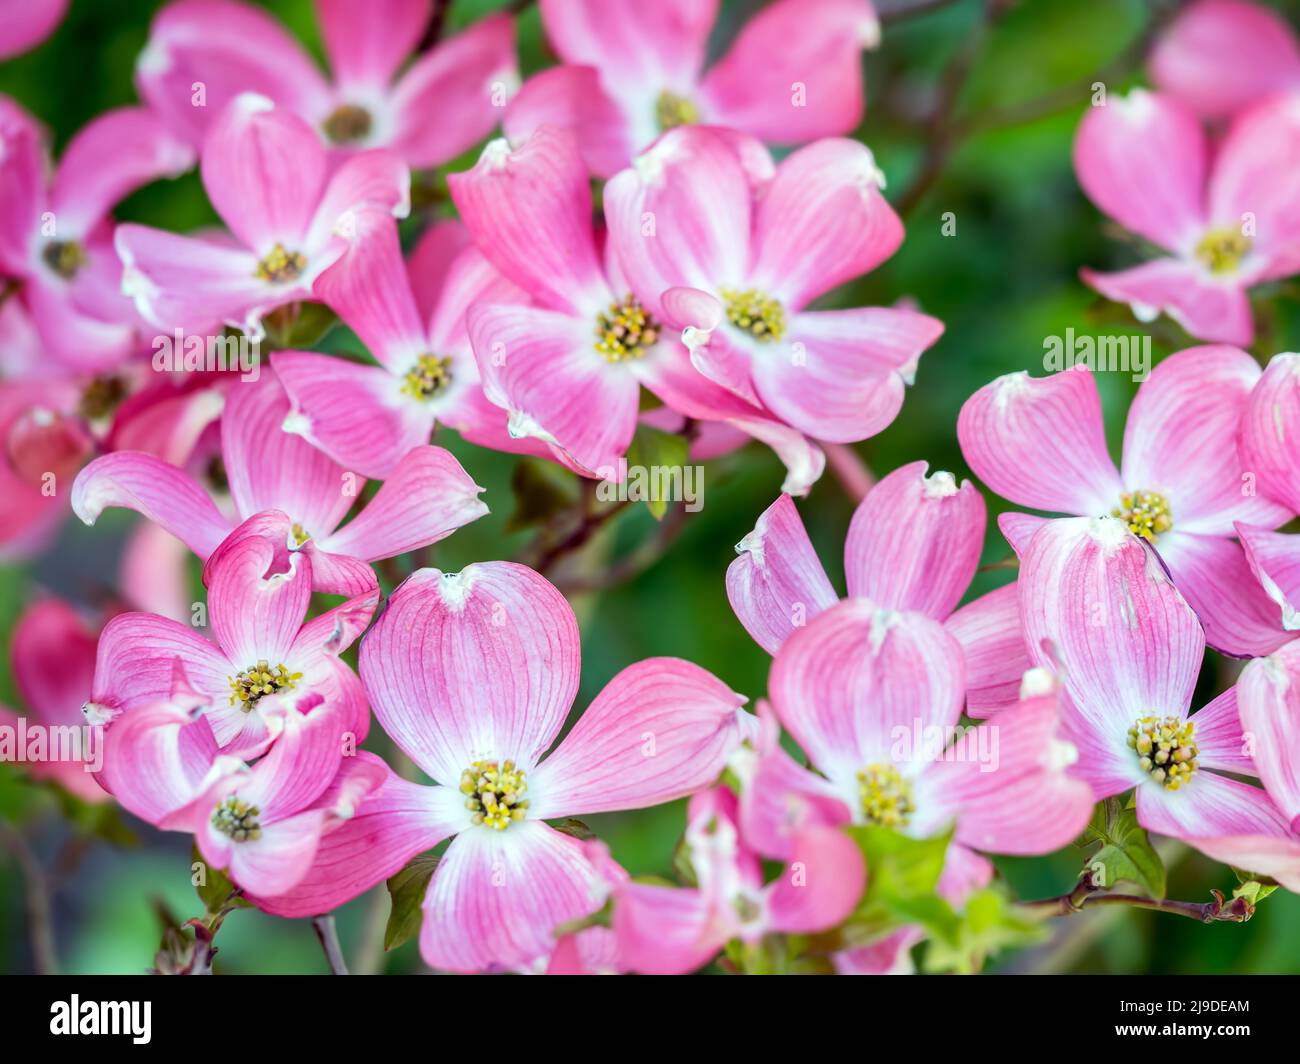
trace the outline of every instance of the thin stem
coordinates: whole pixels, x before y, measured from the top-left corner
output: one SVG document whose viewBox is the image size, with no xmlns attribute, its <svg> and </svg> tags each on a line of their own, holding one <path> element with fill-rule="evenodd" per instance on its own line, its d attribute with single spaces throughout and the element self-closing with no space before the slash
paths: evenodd
<svg viewBox="0 0 1300 1064">
<path fill-rule="evenodd" d="M 55 974 L 58 966 L 50 907 L 50 888 L 40 862 L 22 834 L 10 824 L 0 821 L 6 845 L 18 864 L 24 883 L 24 897 L 35 972 L 41 975 Z"/>
<path fill-rule="evenodd" d="M 315 916 L 311 922 L 323 949 L 332 974 L 337 975 L 349 975 L 339 940 L 334 916 L 330 914 Z"/>
<path fill-rule="evenodd" d="M 1057 897 L 1022 903 L 1022 908 L 1049 916 L 1071 916 L 1091 906 L 1124 906 L 1179 915 L 1205 923 L 1222 921 L 1245 922 L 1253 915 L 1253 906 L 1243 898 L 1235 898 L 1229 901 L 1218 890 L 1212 891 L 1213 899 L 1204 903 L 1164 899 L 1157 899 L 1121 893 L 1106 893 L 1094 885 L 1090 874 L 1085 874 L 1073 890 Z"/>
</svg>

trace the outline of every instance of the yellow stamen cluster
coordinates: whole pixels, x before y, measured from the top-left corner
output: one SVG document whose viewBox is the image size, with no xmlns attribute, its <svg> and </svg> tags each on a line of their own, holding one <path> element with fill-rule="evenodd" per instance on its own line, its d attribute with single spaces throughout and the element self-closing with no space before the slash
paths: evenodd
<svg viewBox="0 0 1300 1064">
<path fill-rule="evenodd" d="M 322 123 L 323 132 L 333 144 L 346 144 L 361 140 L 369 134 L 372 128 L 372 118 L 369 112 L 361 106 L 350 104 L 343 104 L 334 110 Z"/>
<path fill-rule="evenodd" d="M 261 698 L 281 691 L 293 689 L 298 681 L 302 679 L 302 673 L 289 673 L 284 664 L 277 664 L 273 669 L 266 660 L 260 660 L 255 665 L 241 671 L 230 679 L 231 690 L 230 705 L 237 705 L 244 713 L 251 712 Z"/>
<path fill-rule="evenodd" d="M 278 284 L 291 282 L 300 277 L 306 266 L 306 257 L 299 252 L 287 250 L 281 243 L 277 242 L 269 253 L 259 262 L 255 276 L 265 282 Z"/>
<path fill-rule="evenodd" d="M 721 289 L 728 320 L 736 327 L 751 334 L 760 341 L 777 341 L 783 336 L 785 329 L 785 319 L 784 310 L 780 302 L 754 289 L 739 290 Z"/>
<path fill-rule="evenodd" d="M 658 127 L 661 132 L 680 126 L 694 123 L 699 120 L 699 109 L 692 100 L 664 89 L 657 97 L 655 107 L 655 116 Z"/>
<path fill-rule="evenodd" d="M 122 378 L 115 376 L 103 376 L 94 378 L 82 393 L 79 402 L 79 414 L 88 421 L 96 421 L 107 417 L 114 412 L 127 396 L 127 386 Z"/>
<path fill-rule="evenodd" d="M 85 250 L 79 242 L 72 240 L 67 241 L 50 241 L 44 247 L 42 257 L 47 266 L 62 278 L 72 279 L 87 261 Z"/>
<path fill-rule="evenodd" d="M 1199 241 L 1193 254 L 1214 274 L 1232 273 L 1237 269 L 1241 261 L 1251 250 L 1252 242 L 1238 230 L 1230 229 L 1216 229 L 1209 232 Z"/>
<path fill-rule="evenodd" d="M 260 808 L 235 796 L 231 796 L 224 799 L 213 814 L 211 820 L 212 826 L 236 842 L 256 840 L 262 836 L 259 822 Z"/>
<path fill-rule="evenodd" d="M 866 767 L 857 773 L 862 814 L 867 822 L 891 828 L 905 827 L 915 810 L 911 785 L 893 765 L 877 763 Z"/>
<path fill-rule="evenodd" d="M 1195 722 L 1174 716 L 1161 717 L 1147 716 L 1138 720 L 1128 731 L 1128 745 L 1138 754 L 1140 767 L 1156 782 L 1163 784 L 1166 789 L 1175 791 L 1190 781 L 1198 766 L 1198 747 L 1193 736 Z"/>
<path fill-rule="evenodd" d="M 294 538 L 296 545 L 300 547 L 306 543 L 311 538 L 309 533 L 305 530 L 301 524 L 295 522 L 291 528 L 291 532 Z"/>
<path fill-rule="evenodd" d="M 453 359 L 449 356 L 441 357 L 430 354 L 423 354 L 418 357 L 415 368 L 406 373 L 401 389 L 402 393 L 421 400 L 428 400 L 441 393 L 450 387 L 452 380 L 451 367 Z"/>
<path fill-rule="evenodd" d="M 642 357 L 647 349 L 655 344 L 659 337 L 659 325 L 630 293 L 621 303 L 612 303 L 608 309 L 597 316 L 595 349 L 612 364 Z"/>
<path fill-rule="evenodd" d="M 467 797 L 466 808 L 474 813 L 473 823 L 485 825 L 499 831 L 504 830 L 511 822 L 523 819 L 530 802 L 522 797 L 527 791 L 525 773 L 517 768 L 513 761 L 484 760 L 476 762 L 462 773 L 459 790 Z"/>
<path fill-rule="evenodd" d="M 1120 495 L 1120 505 L 1112 509 L 1112 515 L 1124 521 L 1131 532 L 1154 544 L 1159 535 L 1173 529 L 1172 516 L 1168 502 L 1162 494 L 1153 491 L 1140 490 Z"/>
</svg>

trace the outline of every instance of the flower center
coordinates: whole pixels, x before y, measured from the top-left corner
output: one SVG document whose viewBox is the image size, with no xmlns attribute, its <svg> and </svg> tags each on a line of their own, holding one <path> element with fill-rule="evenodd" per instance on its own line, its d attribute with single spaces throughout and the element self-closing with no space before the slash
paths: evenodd
<svg viewBox="0 0 1300 1064">
<path fill-rule="evenodd" d="M 269 253 L 259 262 L 255 276 L 266 282 L 277 284 L 294 281 L 301 275 L 306 266 L 306 257 L 299 252 L 286 250 L 282 243 L 277 242 Z"/>
<path fill-rule="evenodd" d="M 467 796 L 466 808 L 474 813 L 473 820 L 474 824 L 483 824 L 499 831 L 504 830 L 512 821 L 523 820 L 530 802 L 522 797 L 527 791 L 525 773 L 517 768 L 513 761 L 484 760 L 475 762 L 462 773 L 459 790 Z"/>
<path fill-rule="evenodd" d="M 867 822 L 891 828 L 905 827 L 915 810 L 911 785 L 893 765 L 876 763 L 869 765 L 857 773 L 860 800 L 863 816 Z"/>
<path fill-rule="evenodd" d="M 83 418 L 89 421 L 95 421 L 106 417 L 113 413 L 126 397 L 127 387 L 122 378 L 115 376 L 102 376 L 94 378 L 82 393 L 79 403 L 79 412 Z"/>
<path fill-rule="evenodd" d="M 330 141 L 335 144 L 345 144 L 361 140 L 369 134 L 372 128 L 372 118 L 369 112 L 361 106 L 350 104 L 343 104 L 331 113 L 322 124 L 322 129 Z"/>
<path fill-rule="evenodd" d="M 1195 722 L 1174 716 L 1159 717 L 1148 716 L 1138 719 L 1128 732 L 1128 744 L 1137 754 L 1141 768 L 1156 782 L 1171 790 L 1177 790 L 1191 780 L 1198 766 L 1198 747 L 1193 736 Z"/>
<path fill-rule="evenodd" d="M 754 289 L 738 290 L 722 288 L 721 293 L 729 321 L 738 328 L 751 334 L 760 341 L 777 341 L 783 336 L 785 329 L 785 319 L 784 310 L 780 302 Z"/>
<path fill-rule="evenodd" d="M 418 357 L 415 368 L 406 373 L 401 391 L 415 399 L 427 401 L 445 391 L 452 383 L 451 367 L 453 359 L 449 356 L 439 357 L 432 354 L 423 354 Z"/>
<path fill-rule="evenodd" d="M 239 704 L 241 710 L 246 713 L 251 712 L 261 698 L 285 690 L 292 690 L 302 677 L 302 673 L 289 673 L 285 665 L 278 664 L 272 668 L 266 660 L 260 660 L 255 665 L 241 671 L 230 679 L 231 690 L 230 705 Z"/>
<path fill-rule="evenodd" d="M 1120 505 L 1112 509 L 1112 515 L 1124 521 L 1132 533 L 1154 544 L 1159 535 L 1172 529 L 1172 517 L 1168 502 L 1162 494 L 1153 491 L 1140 490 L 1120 495 Z"/>
<path fill-rule="evenodd" d="M 1251 251 L 1252 242 L 1238 230 L 1230 229 L 1215 229 L 1205 234 L 1195 248 L 1194 254 L 1213 274 L 1232 273 L 1237 269 L 1241 260 Z"/>
<path fill-rule="evenodd" d="M 80 243 L 74 240 L 67 241 L 50 241 L 46 243 L 42 255 L 44 261 L 56 274 L 65 279 L 72 279 L 87 261 L 85 250 Z"/>
<path fill-rule="evenodd" d="M 615 363 L 639 358 L 658 341 L 660 328 L 658 324 L 630 293 L 623 302 L 611 304 L 608 309 L 597 315 L 595 348 L 608 362 Z"/>
<path fill-rule="evenodd" d="M 213 827 L 236 842 L 255 840 L 261 838 L 261 830 L 258 818 L 261 809 L 233 795 L 224 799 L 213 813 L 211 821 Z"/>
<path fill-rule="evenodd" d="M 658 127 L 661 132 L 683 125 L 695 123 L 699 118 L 699 110 L 695 103 L 686 97 L 664 90 L 658 95 L 655 105 L 655 116 Z"/>
<path fill-rule="evenodd" d="M 309 533 L 305 530 L 301 524 L 295 522 L 291 528 L 291 532 L 294 538 L 296 545 L 300 547 L 306 543 L 311 538 Z"/>
</svg>

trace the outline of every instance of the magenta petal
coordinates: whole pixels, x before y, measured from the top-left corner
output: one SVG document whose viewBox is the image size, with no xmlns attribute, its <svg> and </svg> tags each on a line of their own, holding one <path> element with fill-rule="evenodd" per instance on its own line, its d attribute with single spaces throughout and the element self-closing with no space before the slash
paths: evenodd
<svg viewBox="0 0 1300 1064">
<path fill-rule="evenodd" d="M 1191 782 L 1177 791 L 1171 791 L 1151 782 L 1137 788 L 1136 797 L 1138 821 L 1146 830 L 1191 842 L 1202 837 L 1268 835 L 1286 835 L 1287 821 L 1263 789 L 1209 772 L 1198 772 Z"/>
<path fill-rule="evenodd" d="M 866 879 L 865 862 L 857 843 L 842 831 L 835 828 L 813 828 L 795 835 L 791 861 L 771 886 L 767 900 L 770 920 L 773 929 L 789 933 L 809 933 L 835 927 L 852 912 L 861 897 Z"/>
<path fill-rule="evenodd" d="M 341 707 L 327 703 L 315 707 L 305 714 L 291 707 L 281 714 L 282 729 L 267 754 L 254 765 L 249 782 L 240 788 L 241 794 L 258 806 L 267 820 L 280 820 L 304 810 L 319 798 L 336 776 L 343 750 L 343 740 L 348 721 Z"/>
<path fill-rule="evenodd" d="M 966 666 L 967 712 L 974 718 L 986 718 L 1016 702 L 1023 674 L 1031 665 L 1021 622 L 1018 587 L 1014 582 L 987 593 L 957 610 L 948 618 L 945 627 L 961 646 Z"/>
<path fill-rule="evenodd" d="M 893 471 L 876 484 L 855 510 L 845 543 L 845 567 L 849 596 L 866 598 L 889 608 L 918 611 L 941 621 L 951 614 L 975 575 L 983 542 L 985 507 L 982 496 L 968 480 L 958 486 L 951 474 L 942 471 L 926 476 L 926 462 L 914 462 Z"/>
<path fill-rule="evenodd" d="M 736 547 L 738 556 L 729 566 L 726 576 L 727 593 L 733 610 L 754 641 L 774 655 L 791 633 L 822 611 L 839 601 L 814 550 L 790 496 L 782 495 L 758 519 L 754 528 Z"/>
<path fill-rule="evenodd" d="M 287 552 L 284 543 L 276 543 L 266 535 L 248 535 L 238 528 L 209 558 L 205 571 L 213 631 L 227 657 L 245 669 L 264 659 L 272 668 L 285 661 L 308 609 L 311 590 L 311 567 L 304 554 Z"/>
<path fill-rule="evenodd" d="M 96 459 L 78 474 L 72 488 L 72 509 L 83 522 L 92 526 L 105 508 L 121 506 L 134 510 L 182 540 L 200 558 L 206 559 L 231 530 L 231 524 L 217 509 L 209 496 L 187 473 L 151 455 L 132 451 L 119 451 Z"/>
<path fill-rule="evenodd" d="M 164 618 L 142 613 L 127 613 L 112 617 L 102 632 L 98 643 L 95 677 L 91 700 L 99 706 L 115 709 L 129 709 L 168 698 L 172 692 L 176 664 L 179 660 L 189 680 L 199 692 L 212 701 L 229 699 L 231 664 L 215 646 L 189 626 Z"/>
<path fill-rule="evenodd" d="M 42 724 L 53 727 L 67 725 L 81 726 L 86 722 L 80 709 L 90 696 L 95 668 L 97 633 L 89 629 L 74 608 L 58 598 L 43 598 L 26 608 L 12 630 L 10 656 L 13 666 L 13 677 L 25 705 Z"/>
<path fill-rule="evenodd" d="M 473 762 L 484 759 L 511 760 L 530 769 L 554 740 L 578 691 L 579 637 L 572 609 L 553 585 L 529 568 L 508 561 L 472 564 L 457 574 L 422 568 L 391 594 L 387 607 L 362 644 L 359 667 L 374 709 L 385 730 L 422 769 L 437 781 L 454 786 Z"/>
<path fill-rule="evenodd" d="M 1099 396 L 1091 371 L 1068 370 L 1043 378 L 1032 378 L 1023 372 L 1004 375 L 979 390 L 963 404 L 956 428 L 962 451 L 973 472 L 993 491 L 1016 504 L 1042 510 L 1095 516 L 1111 512 L 1124 488 L 1107 451 Z"/>
<path fill-rule="evenodd" d="M 726 914 L 718 913 L 714 901 L 703 890 L 678 888 L 656 884 L 628 882 L 616 888 L 612 926 L 617 941 L 619 959 L 626 970 L 651 975 L 678 975 L 693 972 L 705 965 L 726 942 L 732 919 Z"/>
<path fill-rule="evenodd" d="M 739 709 L 746 701 L 706 670 L 676 658 L 651 658 L 625 668 L 600 692 L 559 746 L 534 773 L 531 788 L 536 795 L 528 815 L 545 819 L 657 805 L 688 794 L 714 781 L 743 737 L 749 717 Z"/>
<path fill-rule="evenodd" d="M 1300 837 L 1274 830 L 1250 835 L 1188 838 L 1190 844 L 1213 859 L 1258 875 L 1273 878 L 1292 892 L 1300 892 Z"/>
<path fill-rule="evenodd" d="M 587 66 L 563 65 L 542 70 L 530 77 L 510 100 L 502 123 L 504 132 L 511 143 L 524 142 L 538 129 L 546 125 L 574 130 L 584 162 L 594 175 L 609 179 L 626 167 L 638 147 L 632 123 L 619 105 L 604 89 L 597 69 Z"/>
<path fill-rule="evenodd" d="M 318 0 L 316 7 L 322 35 L 336 84 L 344 93 L 356 89 L 374 91 L 384 89 L 401 63 L 416 49 L 432 11 L 431 0 L 380 0 L 360 6 L 350 0 Z"/>
<path fill-rule="evenodd" d="M 1237 529 L 1251 572 L 1262 589 L 1275 606 L 1280 608 L 1280 622 L 1276 608 L 1268 610 L 1268 618 L 1275 630 L 1278 625 L 1287 633 L 1300 629 L 1300 536 L 1273 532 L 1238 524 Z"/>
<path fill-rule="evenodd" d="M 1243 467 L 1256 478 L 1247 485 L 1265 497 L 1283 504 L 1291 511 L 1300 511 L 1300 457 L 1294 443 L 1300 436 L 1300 354 L 1286 353 L 1273 356 L 1251 394 L 1240 428 L 1240 454 Z"/>
<path fill-rule="evenodd" d="M 24 2 L 7 4 L 0 16 L 0 59 L 7 59 L 25 52 L 39 44 L 49 36 L 62 20 L 70 0 L 22 0 Z"/>
<path fill-rule="evenodd" d="M 1163 311 L 1179 323 L 1191 336 L 1206 342 L 1227 344 L 1243 347 L 1252 344 L 1254 333 L 1253 318 L 1247 293 L 1241 284 L 1207 278 L 1201 266 L 1193 262 L 1164 258 L 1111 274 L 1082 268 L 1080 275 L 1085 282 L 1109 299 L 1128 304 L 1139 321 L 1151 321 Z"/>
<path fill-rule="evenodd" d="M 266 897 L 282 894 L 295 888 L 308 873 L 315 859 L 325 822 L 325 813 L 321 810 L 309 810 L 277 821 L 263 821 L 260 838 L 231 846 L 229 870 L 232 880 L 250 894 Z"/>
<path fill-rule="evenodd" d="M 1194 734 L 1198 750 L 1198 763 L 1209 768 L 1251 776 L 1259 775 L 1257 765 L 1251 753 L 1252 742 L 1244 736 L 1239 704 L 1240 682 L 1221 694 L 1191 716 L 1194 726 Z"/>
<path fill-rule="evenodd" d="M 1300 745 L 1300 642 L 1291 642 L 1270 657 L 1258 659 L 1248 664 L 1242 674 L 1237 689 L 1241 727 L 1252 752 L 1259 776 L 1270 796 L 1291 823 L 1300 817 L 1300 767 L 1296 765 L 1295 752 Z"/>
<path fill-rule="evenodd" d="M 405 218 L 410 213 L 410 173 L 405 163 L 395 153 L 384 150 L 369 150 L 349 157 L 333 171 L 314 210 L 309 230 L 304 239 L 309 261 L 322 268 L 333 262 L 343 251 L 347 241 L 365 233 L 368 214 Z"/>
</svg>

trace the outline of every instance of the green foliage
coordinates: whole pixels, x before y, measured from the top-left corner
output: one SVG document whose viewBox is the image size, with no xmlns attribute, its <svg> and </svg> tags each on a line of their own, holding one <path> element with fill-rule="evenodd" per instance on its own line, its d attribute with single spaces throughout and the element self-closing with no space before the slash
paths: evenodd
<svg viewBox="0 0 1300 1064">
<path fill-rule="evenodd" d="M 683 468 L 689 460 L 689 441 L 683 436 L 663 431 L 644 424 L 639 424 L 627 454 L 628 467 L 640 466 L 648 470 L 658 468 L 662 469 Z M 667 510 L 669 500 L 645 498 L 644 502 L 656 520 L 662 519 Z"/>
<path fill-rule="evenodd" d="M 1121 881 L 1134 884 L 1151 898 L 1164 899 L 1166 892 L 1166 871 L 1162 860 L 1152 845 L 1146 832 L 1137 822 L 1135 809 L 1123 806 L 1118 798 L 1112 798 L 1098 804 L 1083 837 L 1086 845 L 1101 843 L 1086 865 L 1097 886 L 1109 889 Z"/>
<path fill-rule="evenodd" d="M 402 869 L 386 881 L 391 900 L 391 909 L 384 936 L 384 950 L 392 950 L 417 937 L 421 926 L 423 903 L 430 880 L 441 858 L 431 853 L 417 855 Z"/>
</svg>

